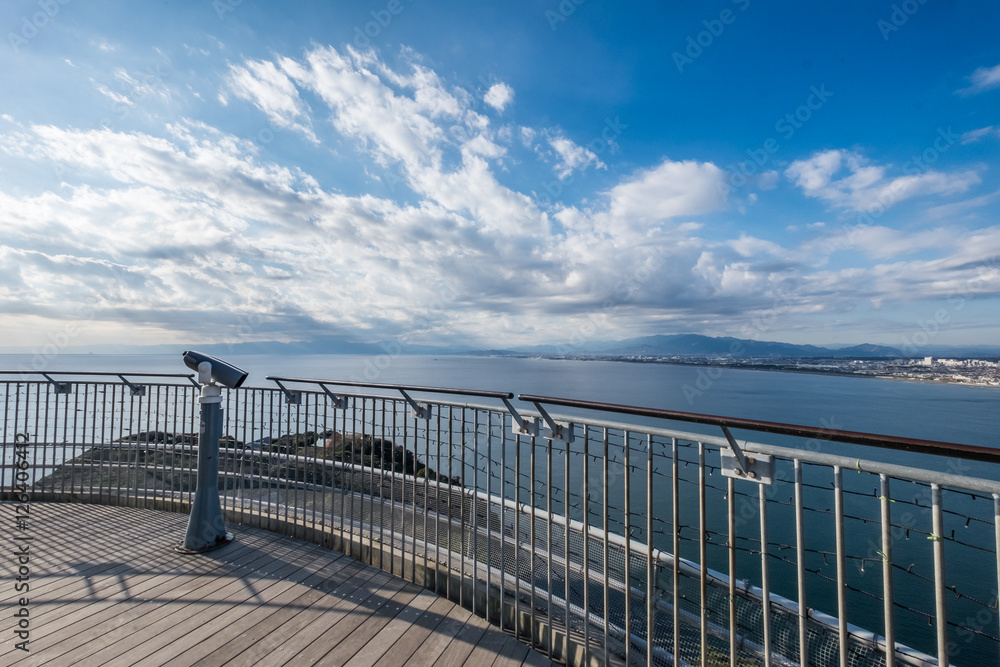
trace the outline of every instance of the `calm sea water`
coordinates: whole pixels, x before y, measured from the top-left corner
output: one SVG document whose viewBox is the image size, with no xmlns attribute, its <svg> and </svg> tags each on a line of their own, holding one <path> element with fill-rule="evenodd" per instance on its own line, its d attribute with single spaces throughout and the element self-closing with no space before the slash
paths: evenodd
<svg viewBox="0 0 1000 667">
<path fill-rule="evenodd" d="M 511 391 L 791 423 L 796 424 L 1000 447 L 1000 389 L 996 388 L 823 375 L 641 363 L 487 357 L 319 355 L 232 355 L 226 359 L 250 372 L 247 386 L 275 386 L 265 376 L 316 378 Z M 98 370 L 189 373 L 178 355 L 61 355 L 46 361 L 23 355 L 0 355 L 0 369 L 31 368 L 43 362 L 48 371 Z"/>
</svg>

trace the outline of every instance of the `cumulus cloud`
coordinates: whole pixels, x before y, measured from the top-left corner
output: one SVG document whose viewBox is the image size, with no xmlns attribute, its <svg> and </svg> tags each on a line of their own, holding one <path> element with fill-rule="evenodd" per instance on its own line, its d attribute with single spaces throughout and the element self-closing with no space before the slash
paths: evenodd
<svg viewBox="0 0 1000 667">
<path fill-rule="evenodd" d="M 610 192 L 610 216 L 616 220 L 647 224 L 651 224 L 682 216 L 693 216 L 723 209 L 726 203 L 724 198 L 726 173 L 714 164 L 691 161 L 677 161 L 665 160 L 659 165 L 651 169 L 639 171 L 628 180 L 614 187 Z"/>
<path fill-rule="evenodd" d="M 912 197 L 931 195 L 949 195 L 964 192 L 981 181 L 979 173 L 974 170 L 950 173 L 931 170 L 920 173 L 891 177 L 887 176 L 888 166 L 875 165 L 859 153 L 843 150 L 829 150 L 817 153 L 807 159 L 794 161 L 784 172 L 786 177 L 800 187 L 807 196 L 824 200 L 837 207 L 858 211 L 882 210 Z"/>
<path fill-rule="evenodd" d="M 507 84 L 501 82 L 493 85 L 489 88 L 483 99 L 490 106 L 501 113 L 513 100 L 514 96 L 514 90 Z"/>
<path fill-rule="evenodd" d="M 606 169 L 606 166 L 593 151 L 578 145 L 571 140 L 561 135 L 548 137 L 548 143 L 558 156 L 555 168 L 557 176 L 561 179 L 567 179 L 574 171 L 583 170 L 591 166 L 601 169 Z"/>
</svg>

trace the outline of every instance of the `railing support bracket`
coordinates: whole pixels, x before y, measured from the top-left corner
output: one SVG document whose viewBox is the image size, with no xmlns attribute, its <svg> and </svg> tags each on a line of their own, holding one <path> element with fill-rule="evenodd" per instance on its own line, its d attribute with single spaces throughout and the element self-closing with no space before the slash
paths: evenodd
<svg viewBox="0 0 1000 667">
<path fill-rule="evenodd" d="M 721 462 L 720 467 L 723 476 L 741 479 L 767 485 L 772 484 L 774 479 L 774 462 L 772 456 L 752 452 L 750 456 L 745 455 L 727 426 L 720 426 L 729 444 L 729 450 L 720 449 Z"/>
</svg>

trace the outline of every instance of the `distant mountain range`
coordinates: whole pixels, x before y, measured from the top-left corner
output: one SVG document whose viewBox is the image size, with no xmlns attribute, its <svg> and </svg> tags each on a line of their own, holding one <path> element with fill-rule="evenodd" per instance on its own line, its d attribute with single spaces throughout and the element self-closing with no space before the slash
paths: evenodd
<svg viewBox="0 0 1000 667">
<path fill-rule="evenodd" d="M 542 345 L 494 349 L 486 349 L 457 344 L 437 346 L 409 344 L 402 345 L 394 341 L 382 342 L 360 342 L 338 337 L 327 337 L 307 341 L 281 342 L 273 341 L 183 345 L 129 346 L 102 345 L 66 349 L 67 353 L 139 354 L 176 353 L 191 348 L 222 357 L 226 355 L 283 354 L 438 355 L 450 355 L 612 357 L 630 356 L 679 357 L 698 357 L 721 356 L 765 358 L 769 357 L 896 358 L 935 356 L 940 357 L 1000 357 L 1000 346 L 929 346 L 910 351 L 882 345 L 864 344 L 847 347 L 826 347 L 692 334 L 655 335 L 611 341 L 594 340 L 577 345 Z"/>
<path fill-rule="evenodd" d="M 608 342 L 598 342 L 576 346 L 565 345 L 561 346 L 544 345 L 520 349 L 515 352 L 543 355 L 574 356 L 592 355 L 599 356 L 698 356 L 775 357 L 841 357 L 845 358 L 880 357 L 909 357 L 897 348 L 871 344 L 865 344 L 841 348 L 833 348 L 727 337 L 712 337 L 694 334 L 678 334 L 674 335 L 655 335 Z"/>
</svg>

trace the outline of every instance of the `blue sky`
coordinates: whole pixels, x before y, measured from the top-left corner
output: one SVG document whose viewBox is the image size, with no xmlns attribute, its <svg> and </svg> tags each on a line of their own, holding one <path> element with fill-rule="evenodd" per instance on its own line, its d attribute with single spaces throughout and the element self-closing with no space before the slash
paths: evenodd
<svg viewBox="0 0 1000 667">
<path fill-rule="evenodd" d="M 0 294 L 0 348 L 307 340 L 327 336 L 405 344 L 461 343 L 486 347 L 570 343 L 663 333 L 697 333 L 826 345 L 872 342 L 893 345 L 1000 344 L 1000 6 L 992 2 L 909 2 L 765 3 L 754 0 L 678 3 L 376 1 L 275 3 L 232 0 L 146 3 L 16 0 L 0 7 Z"/>
</svg>

